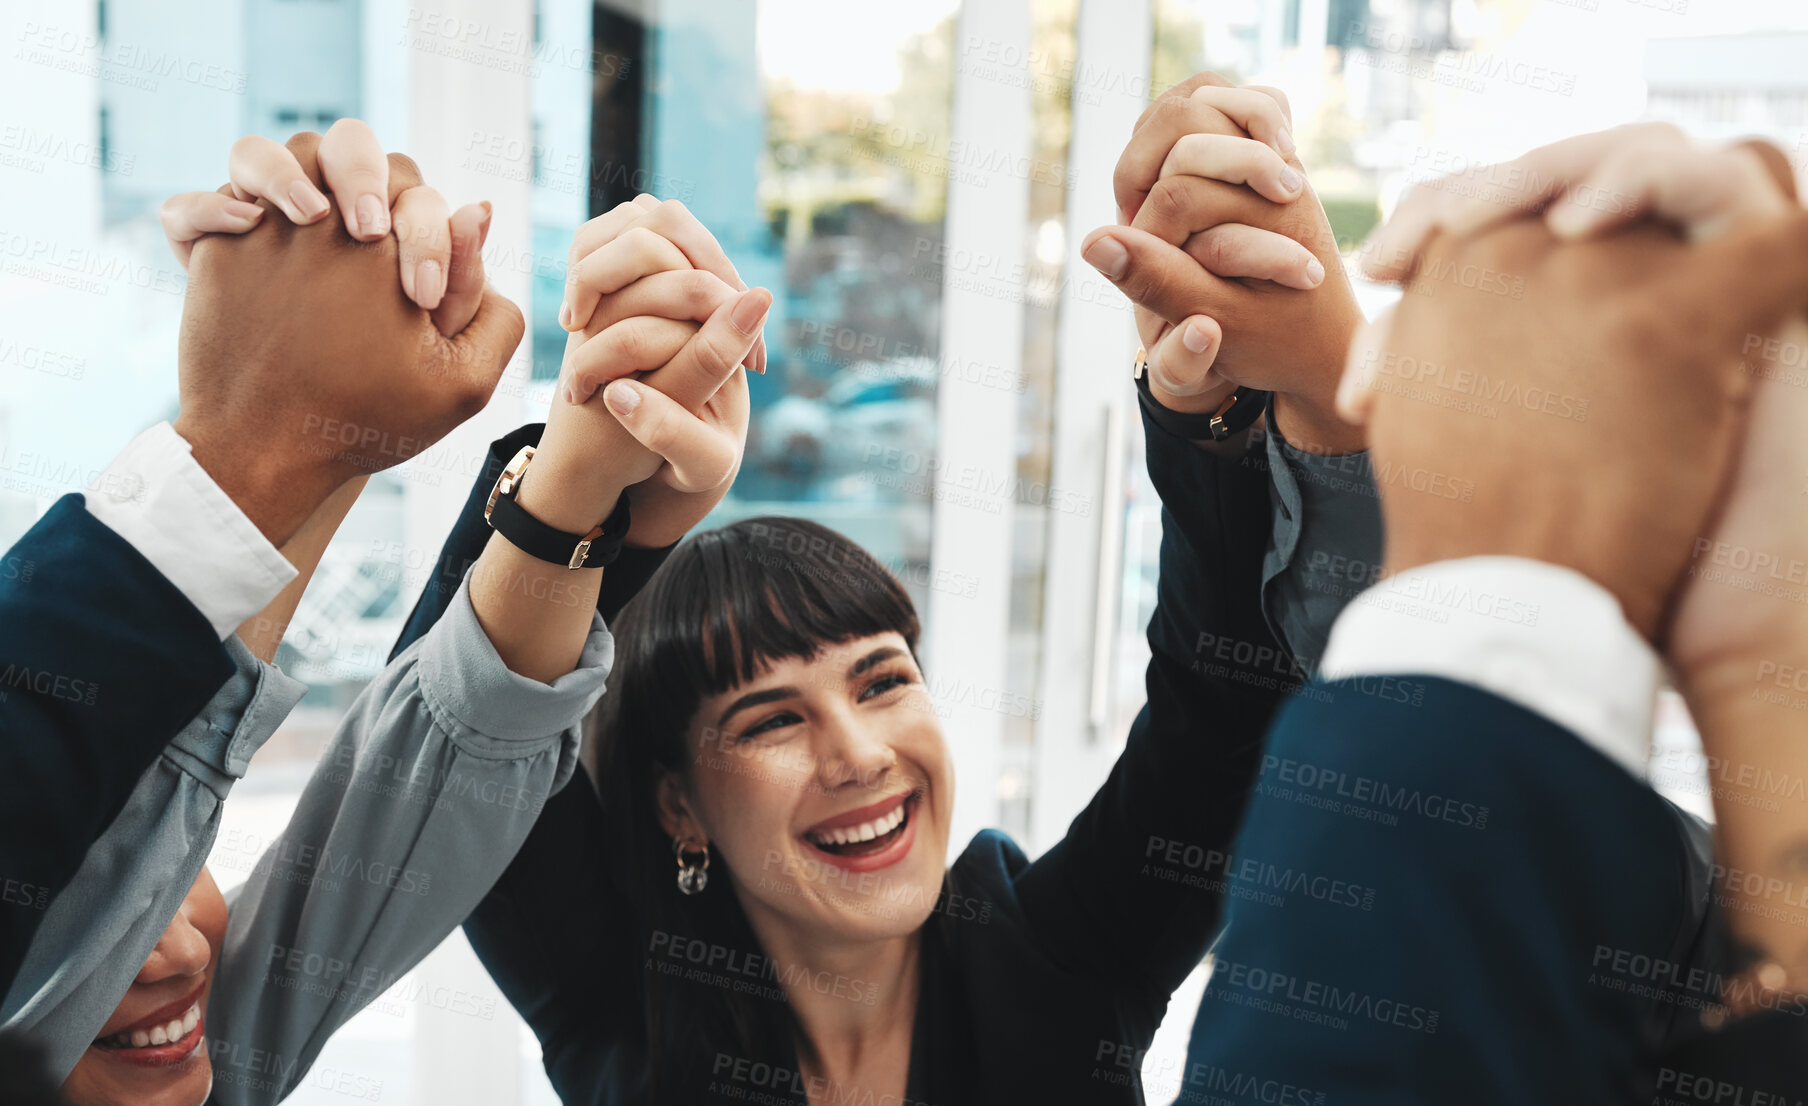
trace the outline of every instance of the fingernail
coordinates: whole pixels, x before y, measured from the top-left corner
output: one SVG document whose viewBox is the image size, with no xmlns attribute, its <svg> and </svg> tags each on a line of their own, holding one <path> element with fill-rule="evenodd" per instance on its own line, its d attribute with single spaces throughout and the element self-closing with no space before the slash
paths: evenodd
<svg viewBox="0 0 1808 1106">
<path fill-rule="evenodd" d="M 1298 191 L 1303 183 L 1303 176 L 1291 166 L 1287 166 L 1280 175 L 1280 183 L 1283 189 L 1289 193 Z"/>
<path fill-rule="evenodd" d="M 770 300 L 765 297 L 750 293 L 745 293 L 741 297 L 731 312 L 731 321 L 738 331 L 744 335 L 756 334 L 769 312 Z"/>
<path fill-rule="evenodd" d="M 1111 236 L 1107 235 L 1098 239 L 1083 251 L 1084 259 L 1109 279 L 1114 281 L 1120 279 L 1127 267 L 1129 258 L 1126 249 Z"/>
<path fill-rule="evenodd" d="M 1277 145 L 1282 156 L 1289 156 L 1294 153 L 1296 147 L 1294 138 L 1291 133 L 1290 129 L 1283 127 L 1278 132 L 1276 136 Z"/>
<path fill-rule="evenodd" d="M 359 235 L 375 235 L 386 234 L 389 229 L 389 212 L 381 199 L 374 194 L 366 194 L 359 197 L 356 203 L 356 211 Z"/>
<path fill-rule="evenodd" d="M 558 317 L 558 322 L 561 329 L 570 330 L 571 308 L 569 302 L 562 302 Z"/>
<path fill-rule="evenodd" d="M 641 397 L 632 385 L 618 382 L 616 386 L 612 386 L 605 391 L 605 401 L 612 411 L 623 417 L 631 416 L 641 402 Z"/>
<path fill-rule="evenodd" d="M 228 215 L 248 221 L 255 221 L 260 218 L 263 213 L 264 209 L 254 204 L 242 201 L 233 200 L 226 203 L 224 210 Z"/>
<path fill-rule="evenodd" d="M 311 221 L 327 211 L 330 205 L 325 196 L 309 182 L 304 180 L 296 180 L 289 186 L 288 195 L 296 209 L 305 220 Z"/>
<path fill-rule="evenodd" d="M 1189 323 L 1185 328 L 1182 334 L 1183 345 L 1191 352 L 1195 354 L 1202 354 L 1210 346 L 1210 336 L 1196 324 Z"/>
<path fill-rule="evenodd" d="M 443 296 L 445 284 L 443 271 L 439 262 L 434 259 L 426 259 L 417 264 L 415 285 L 423 306 L 436 305 Z"/>
<path fill-rule="evenodd" d="M 1559 237 L 1576 237 L 1587 231 L 1592 224 L 1594 217 L 1590 211 L 1576 204 L 1560 204 L 1553 209 L 1548 219 L 1548 226 L 1551 232 Z"/>
<path fill-rule="evenodd" d="M 1318 259 L 1312 258 L 1306 266 L 1306 274 L 1310 282 L 1315 286 L 1321 283 L 1325 277 L 1325 268 Z"/>
</svg>

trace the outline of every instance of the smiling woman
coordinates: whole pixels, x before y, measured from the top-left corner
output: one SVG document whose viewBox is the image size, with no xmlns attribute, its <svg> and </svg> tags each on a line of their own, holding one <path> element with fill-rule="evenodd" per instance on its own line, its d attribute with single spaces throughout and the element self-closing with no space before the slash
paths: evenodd
<svg viewBox="0 0 1808 1106">
<path fill-rule="evenodd" d="M 207 996 L 228 924 L 228 907 L 210 873 L 204 869 L 94 1043 L 86 1050 L 64 1084 L 64 1094 L 74 1106 L 130 1102 L 154 1106 L 184 1106 L 204 1099 L 214 1076 L 204 1044 Z"/>
<path fill-rule="evenodd" d="M 552 795 L 513 862 L 464 927 L 483 964 L 539 1037 L 547 1072 L 562 1101 L 627 1104 L 767 1101 L 1141 1101 L 1137 1070 L 1171 995 L 1201 958 L 1219 919 L 1226 884 L 1213 873 L 1163 861 L 1151 844 L 1180 842 L 1223 856 L 1257 766 L 1260 734 L 1284 689 L 1234 667 L 1201 672 L 1190 654 L 1197 633 L 1268 642 L 1256 603 L 1260 541 L 1227 542 L 1224 519 L 1266 514 L 1265 475 L 1250 469 L 1170 501 L 1181 521 L 1164 547 L 1162 597 L 1151 635 L 1150 700 L 1110 778 L 1056 846 L 1032 863 L 1008 836 L 987 829 L 951 856 L 954 773 L 950 747 L 918 661 L 919 619 L 901 584 L 867 549 L 810 520 L 761 516 L 697 534 L 675 548 L 631 551 L 604 575 L 598 609 L 613 629 L 616 652 L 608 692 L 585 725 L 589 776 Z M 456 527 L 439 559 L 460 564 L 487 536 L 474 514 Z M 433 627 L 445 600 L 428 588 L 397 648 Z M 492 468 L 535 435 L 531 426 L 492 444 Z M 1204 452 L 1167 442 L 1170 467 L 1210 465 Z"/>
</svg>

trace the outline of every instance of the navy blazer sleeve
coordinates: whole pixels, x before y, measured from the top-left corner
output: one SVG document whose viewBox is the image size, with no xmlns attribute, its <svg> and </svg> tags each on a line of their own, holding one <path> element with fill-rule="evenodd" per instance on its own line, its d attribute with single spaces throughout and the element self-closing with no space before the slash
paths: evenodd
<svg viewBox="0 0 1808 1106">
<path fill-rule="evenodd" d="M 1065 835 L 1020 877 L 1017 888 L 1025 913 L 1051 955 L 1076 970 L 1121 980 L 1127 993 L 1141 993 L 1154 1017 L 1207 950 L 1232 883 L 1229 846 L 1260 764 L 1263 736 L 1280 701 L 1300 680 L 1300 671 L 1270 633 L 1260 607 L 1261 566 L 1271 515 L 1268 471 L 1248 458 L 1211 455 L 1145 420 L 1148 468 L 1164 505 L 1157 603 L 1147 631 L 1152 655 L 1145 676 L 1147 699 L 1107 780 Z"/>
<path fill-rule="evenodd" d="M 581 764 L 572 782 L 550 797 L 515 858 L 463 925 L 481 962 L 541 1041 L 548 1077 L 571 1102 L 595 1082 L 597 1065 L 618 1062 L 616 1053 L 599 1061 L 596 1053 L 610 1039 L 601 1021 L 620 1011 L 618 1003 L 598 1001 L 597 996 L 620 992 L 621 982 L 608 978 L 614 959 L 572 952 L 613 944 L 597 928 L 623 916 L 601 864 L 572 864 L 574 844 L 604 837 L 602 811 L 587 772 Z M 481 553 L 490 532 L 481 510 L 499 473 L 521 446 L 537 444 L 544 424 L 530 424 L 496 441 L 439 558 L 438 564 L 394 649 L 398 652 L 426 632 L 445 611 L 464 574 Z M 609 622 L 650 579 L 675 547 L 652 550 L 625 548 L 604 574 L 597 608 Z M 634 1086 L 641 1073 L 623 1071 L 603 1085 Z"/>
<path fill-rule="evenodd" d="M 80 495 L 62 499 L 0 559 L 0 991 L 10 984 L 48 903 L 72 879 L 88 849 L 117 815 L 140 777 L 173 737 L 196 716 L 234 671 L 227 651 L 202 613 L 131 545 L 88 512 Z"/>
<path fill-rule="evenodd" d="M 1333 894 L 1291 895 L 1279 906 L 1254 898 L 1233 898 L 1193 1033 L 1182 1092 L 1237 1101 L 1466 1104 L 1650 1102 L 1651 996 L 1678 980 L 1673 943 L 1684 913 L 1682 851 L 1651 845 L 1675 837 L 1672 814 L 1660 796 L 1569 732 L 1530 711 L 1469 685 L 1428 677 L 1365 677 L 1310 685 L 1284 709 L 1272 732 L 1237 853 L 1309 881 L 1362 889 L 1356 906 Z M 1258 1098 L 1264 1086 L 1285 1098 Z"/>
</svg>

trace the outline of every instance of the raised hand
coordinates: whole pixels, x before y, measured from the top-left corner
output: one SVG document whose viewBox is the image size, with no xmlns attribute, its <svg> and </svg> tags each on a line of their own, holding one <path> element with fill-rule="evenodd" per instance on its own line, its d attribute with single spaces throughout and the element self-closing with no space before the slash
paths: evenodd
<svg viewBox="0 0 1808 1106">
<path fill-rule="evenodd" d="M 740 464 L 747 428 L 747 377 L 715 362 L 728 345 L 745 345 L 740 358 L 763 363 L 760 329 L 772 299 L 763 289 L 746 292 L 712 236 L 680 203 L 641 196 L 586 224 L 574 239 L 564 321 L 579 328 L 571 337 L 541 453 L 552 452 L 558 465 L 573 468 L 572 486 L 593 503 L 612 502 L 617 488 L 633 485 L 629 545 L 658 548 L 680 539 L 720 501 Z M 719 317 L 720 333 L 712 333 L 706 320 Z M 694 257 L 712 268 L 691 268 Z"/>
<path fill-rule="evenodd" d="M 1450 474 L 1474 482 L 1473 496 L 1464 502 L 1382 490 L 1390 573 L 1432 560 L 1487 553 L 1527 556 L 1576 569 L 1615 593 L 1630 623 L 1655 641 L 1698 536 L 1705 533 L 1736 450 L 1753 381 L 1740 362 L 1747 334 L 1768 334 L 1808 296 L 1808 216 L 1772 208 L 1773 216 L 1749 215 L 1722 237 L 1690 247 L 1670 229 L 1649 225 L 1627 228 L 1601 241 L 1565 242 L 1540 221 L 1517 220 L 1461 237 L 1432 234 L 1415 262 L 1442 270 L 1487 269 L 1523 282 L 1523 298 L 1469 294 L 1407 297 L 1357 337 L 1339 401 L 1346 416 L 1367 421 L 1376 465 Z M 1479 389 L 1499 397 L 1489 418 L 1471 411 Z"/>
<path fill-rule="evenodd" d="M 374 241 L 395 230 L 402 288 L 409 298 L 430 312 L 442 334 L 454 335 L 474 317 L 483 287 L 480 251 L 489 229 L 490 211 L 487 204 L 466 204 L 448 217 L 440 193 L 423 185 L 399 191 L 391 206 L 358 219 L 357 207 L 371 208 L 377 197 L 388 197 L 389 160 L 367 124 L 355 119 L 340 119 L 320 139 L 316 152 L 321 178 L 339 200 L 348 234 L 360 241 Z M 242 234 L 256 226 L 269 208 L 276 208 L 297 225 L 311 225 L 324 218 L 333 207 L 288 148 L 256 135 L 244 137 L 230 151 L 228 184 L 216 191 L 175 194 L 162 205 L 160 217 L 173 253 L 186 269 L 194 244 L 205 234 Z"/>
<path fill-rule="evenodd" d="M 629 545 L 660 548 L 679 539 L 720 501 L 739 466 L 749 416 L 744 362 L 752 357 L 772 298 L 764 289 L 740 291 L 709 271 L 693 270 L 676 244 L 640 225 L 658 201 L 643 196 L 587 224 L 574 245 L 572 295 L 561 315 L 583 326 L 570 336 L 561 382 L 530 471 L 521 483 L 517 502 L 536 519 L 566 532 L 583 532 L 605 520 L 624 493 L 629 498 Z M 471 578 L 471 598 L 478 620 L 510 670 L 529 678 L 551 681 L 572 670 L 588 633 L 603 570 L 566 570 L 529 557 L 493 536 Z M 708 233 L 679 207 L 669 215 L 691 242 Z M 564 597 L 548 604 L 535 598 L 543 592 Z"/>
<path fill-rule="evenodd" d="M 387 233 L 361 243 L 322 209 L 308 226 L 262 217 L 243 234 L 185 237 L 188 231 L 210 225 L 203 214 L 173 228 L 171 238 L 192 243 L 180 349 L 181 411 L 175 427 L 193 446 L 196 459 L 272 541 L 280 545 L 334 489 L 351 477 L 393 466 L 426 449 L 485 404 L 525 329 L 519 309 L 483 285 L 477 250 L 483 219 L 466 214 L 462 228 L 446 227 L 447 248 L 472 260 L 451 265 L 435 309 L 444 324 L 469 311 L 469 323 L 447 338 L 427 310 L 408 298 L 397 278 L 406 249 Z M 397 225 L 429 228 L 445 205 L 426 193 L 412 160 L 393 154 L 385 162 L 384 183 L 392 205 L 414 190 L 420 203 L 400 205 Z M 308 186 L 323 192 L 329 187 L 318 156 L 321 136 L 300 133 L 286 145 Z M 420 257 L 414 258 L 415 294 L 423 294 Z M 306 194 L 290 180 L 281 195 Z M 358 188 L 372 184 L 365 173 L 355 179 Z"/>
<path fill-rule="evenodd" d="M 1285 96 L 1273 89 L 1234 87 L 1208 72 L 1177 85 L 1146 110 L 1118 164 L 1114 185 L 1126 226 L 1102 227 L 1089 234 L 1082 252 L 1137 305 L 1137 326 L 1147 351 L 1155 397 L 1179 411 L 1212 410 L 1239 384 L 1273 390 L 1286 433 L 1302 447 L 1328 453 L 1361 448 L 1361 434 L 1334 417 L 1333 401 L 1344 352 L 1361 317 L 1330 227 L 1297 158 Z"/>
</svg>

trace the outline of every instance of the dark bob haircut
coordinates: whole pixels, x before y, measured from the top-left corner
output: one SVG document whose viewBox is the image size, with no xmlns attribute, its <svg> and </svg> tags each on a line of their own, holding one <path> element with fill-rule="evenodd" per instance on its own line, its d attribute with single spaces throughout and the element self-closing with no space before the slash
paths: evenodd
<svg viewBox="0 0 1808 1106">
<path fill-rule="evenodd" d="M 797 1024 L 777 982 L 752 993 L 644 969 L 645 951 L 656 934 L 680 934 L 750 955 L 765 955 L 735 897 L 730 875 L 712 847 L 709 887 L 695 897 L 678 893 L 672 844 L 658 818 L 657 786 L 664 775 L 687 779 L 698 754 L 685 741 L 701 701 L 746 683 L 775 661 L 813 658 L 826 647 L 888 632 L 900 633 L 914 655 L 921 632 L 917 612 L 899 581 L 866 549 L 824 526 L 800 518 L 758 517 L 696 534 L 683 543 L 615 620 L 616 654 L 606 693 L 592 721 L 588 754 L 597 780 L 608 838 L 590 853 L 606 859 L 616 892 L 629 904 L 642 944 L 624 949 L 643 991 L 650 1102 L 682 1102 L 700 1097 L 694 1083 L 724 1053 L 796 1068 Z"/>
</svg>

